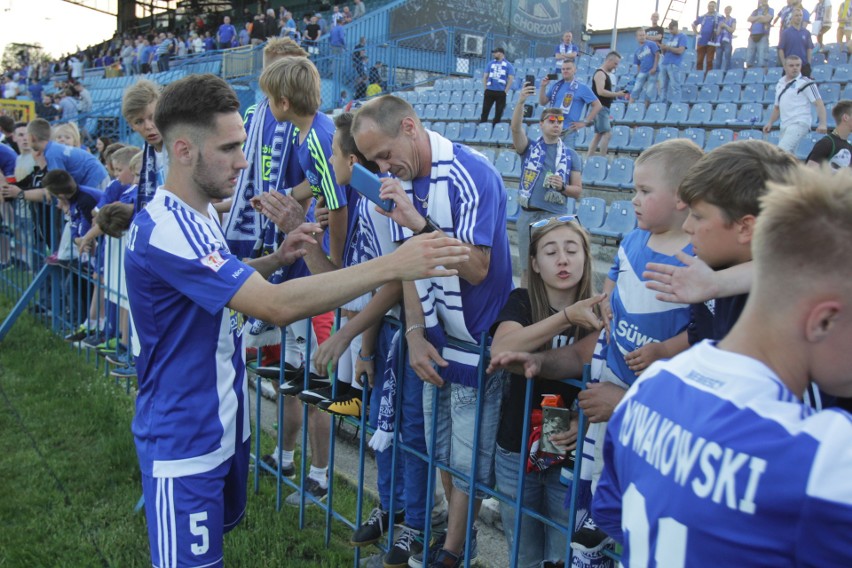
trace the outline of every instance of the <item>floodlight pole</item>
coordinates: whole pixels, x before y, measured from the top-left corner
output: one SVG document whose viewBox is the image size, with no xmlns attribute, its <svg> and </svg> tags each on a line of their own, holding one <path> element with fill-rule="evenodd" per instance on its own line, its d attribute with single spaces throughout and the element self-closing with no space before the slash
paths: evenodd
<svg viewBox="0 0 852 568">
<path fill-rule="evenodd" d="M 616 0 L 615 13 L 611 39 L 611 43 L 610 50 L 612 51 L 616 51 L 617 45 L 617 28 L 618 14 L 619 0 Z"/>
</svg>

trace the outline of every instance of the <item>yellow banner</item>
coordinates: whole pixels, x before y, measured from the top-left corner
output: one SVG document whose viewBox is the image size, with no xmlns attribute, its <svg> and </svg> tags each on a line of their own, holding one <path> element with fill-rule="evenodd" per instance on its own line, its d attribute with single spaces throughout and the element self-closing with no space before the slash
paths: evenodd
<svg viewBox="0 0 852 568">
<path fill-rule="evenodd" d="M 35 107 L 35 103 L 32 101 L 5 99 L 0 99 L 0 115 L 6 115 L 10 116 L 17 122 L 28 122 L 36 118 Z"/>
</svg>

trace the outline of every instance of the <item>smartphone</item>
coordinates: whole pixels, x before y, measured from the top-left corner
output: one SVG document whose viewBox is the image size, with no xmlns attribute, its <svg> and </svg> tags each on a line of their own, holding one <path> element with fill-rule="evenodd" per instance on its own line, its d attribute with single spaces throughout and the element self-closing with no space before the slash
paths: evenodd
<svg viewBox="0 0 852 568">
<path fill-rule="evenodd" d="M 530 74 L 527 74 L 525 78 L 525 85 L 535 85 L 535 76 Z"/>
<path fill-rule="evenodd" d="M 542 406 L 542 433 L 540 441 L 540 447 L 543 452 L 555 454 L 563 454 L 563 450 L 554 445 L 549 439 L 550 435 L 567 431 L 570 427 L 572 416 L 572 410 L 563 407 L 547 406 Z"/>
<path fill-rule="evenodd" d="M 550 73 L 548 74 L 547 75 L 547 79 L 552 81 L 553 80 L 557 80 L 559 77 L 560 76 L 556 73 Z"/>
<path fill-rule="evenodd" d="M 386 211 L 391 211 L 394 204 L 392 200 L 384 200 L 379 197 L 380 190 L 382 183 L 380 178 L 360 164 L 355 164 L 353 170 L 350 182 L 350 186 L 362 195 Z"/>
</svg>

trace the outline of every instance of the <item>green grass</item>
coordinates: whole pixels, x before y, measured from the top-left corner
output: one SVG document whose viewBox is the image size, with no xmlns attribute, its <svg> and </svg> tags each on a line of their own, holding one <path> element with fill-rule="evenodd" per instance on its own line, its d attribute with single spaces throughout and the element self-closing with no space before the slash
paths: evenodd
<svg viewBox="0 0 852 568">
<path fill-rule="evenodd" d="M 130 428 L 134 399 L 94 367 L 29 316 L 22 317 L 0 345 L 0 520 L 0 566 L 63 567 L 113 566 L 118 567 L 150 566 L 144 515 L 131 512 L 141 493 L 139 472 Z M 276 512 L 274 480 L 263 478 L 260 493 L 255 496 L 250 480 L 247 516 L 238 528 L 225 536 L 225 562 L 227 566 L 323 567 L 352 566 L 354 552 L 347 544 L 350 530 L 341 523 L 334 522 L 329 549 L 324 546 L 324 513 L 316 508 L 308 510 L 305 531 L 298 530 L 298 510 L 284 506 Z M 348 518 L 354 518 L 355 492 L 343 483 L 335 483 L 334 507 Z M 0 295 L 0 322 L 10 310 L 13 303 Z M 270 436 L 263 434 L 261 443 L 268 451 L 275 445 Z"/>
</svg>

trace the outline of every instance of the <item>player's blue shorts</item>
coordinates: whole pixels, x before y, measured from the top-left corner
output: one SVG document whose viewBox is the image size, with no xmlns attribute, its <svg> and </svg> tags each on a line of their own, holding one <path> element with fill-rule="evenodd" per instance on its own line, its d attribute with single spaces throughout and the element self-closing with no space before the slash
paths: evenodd
<svg viewBox="0 0 852 568">
<path fill-rule="evenodd" d="M 214 470 L 196 475 L 172 478 L 157 478 L 142 474 L 142 481 L 152 565 L 156 568 L 189 567 L 217 567 L 223 565 L 223 535 L 237 525 L 244 515 L 246 506 L 250 440 L 241 445 L 235 455 Z"/>
</svg>

